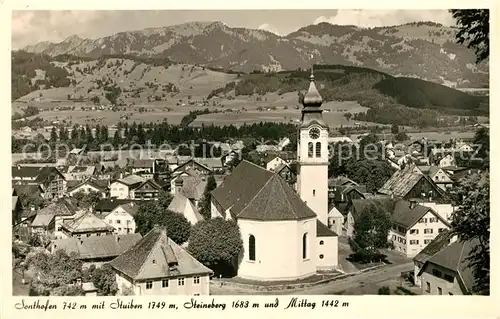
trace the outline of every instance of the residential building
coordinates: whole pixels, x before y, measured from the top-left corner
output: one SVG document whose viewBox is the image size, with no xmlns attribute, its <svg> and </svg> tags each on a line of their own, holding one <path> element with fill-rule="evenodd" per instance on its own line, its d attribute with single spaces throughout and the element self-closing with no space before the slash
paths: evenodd
<svg viewBox="0 0 500 319">
<path fill-rule="evenodd" d="M 422 294 L 427 295 L 466 295 L 473 294 L 475 289 L 476 281 L 468 258 L 473 250 L 479 244 L 477 240 L 467 241 L 461 241 L 457 240 L 441 250 L 425 261 L 418 274 L 421 278 L 421 284 Z"/>
<path fill-rule="evenodd" d="M 141 176 L 145 178 L 146 179 L 152 179 L 155 173 L 155 160 L 153 159 L 139 159 L 137 160 L 133 160 L 131 167 L 132 174 Z"/>
<path fill-rule="evenodd" d="M 99 200 L 94 208 L 95 213 L 98 217 L 103 218 L 106 216 L 119 206 L 125 204 L 133 202 L 133 200 L 131 199 L 125 199 L 109 198 L 106 198 Z"/>
<path fill-rule="evenodd" d="M 432 181 L 444 191 L 451 188 L 452 187 L 454 182 L 453 181 L 450 177 L 441 167 L 435 166 L 418 166 L 418 167 L 422 173 L 429 177 Z"/>
<path fill-rule="evenodd" d="M 403 253 L 408 257 L 414 257 L 426 246 L 441 232 L 448 230 L 450 228 L 450 224 L 431 208 L 426 206 L 420 205 L 413 201 L 399 200 L 395 204 L 391 217 L 392 226 L 389 232 L 389 238 L 392 242 L 396 251 Z"/>
<path fill-rule="evenodd" d="M 63 172 L 64 176 L 67 181 L 74 180 L 82 181 L 93 177 L 97 173 L 96 166 L 68 166 L 66 170 L 64 171 Z"/>
<path fill-rule="evenodd" d="M 178 166 L 172 171 L 172 176 L 177 176 L 182 173 L 190 170 L 194 171 L 199 175 L 208 175 L 213 173 L 213 169 L 210 167 L 206 165 L 201 163 L 198 159 L 193 158 L 189 158 L 189 159 Z M 220 160 L 221 162 L 221 167 L 222 165 L 222 160 Z"/>
<path fill-rule="evenodd" d="M 266 169 L 272 171 L 274 171 L 276 168 L 281 166 L 282 165 L 287 165 L 287 161 L 283 160 L 281 157 L 277 156 L 271 160 L 267 162 L 266 163 Z"/>
<path fill-rule="evenodd" d="M 62 232 L 67 239 L 73 237 L 78 238 L 96 236 L 104 236 L 113 234 L 114 228 L 99 218 L 89 211 L 80 214 L 80 215 L 69 221 L 65 221 L 61 226 Z"/>
<path fill-rule="evenodd" d="M 297 175 L 296 171 L 297 165 L 296 163 L 292 163 L 288 164 L 281 164 L 276 167 L 270 171 L 273 171 L 286 181 L 291 185 L 293 189 L 296 189 Z"/>
<path fill-rule="evenodd" d="M 182 192 L 177 192 L 174 196 L 171 202 L 168 207 L 168 209 L 181 214 L 193 225 L 200 221 L 204 219 L 198 211 L 197 207 L 193 201 L 184 196 Z"/>
<path fill-rule="evenodd" d="M 83 262 L 84 267 L 89 267 L 92 265 L 99 267 L 111 261 L 135 245 L 142 237 L 140 233 L 132 233 L 132 234 L 101 236 L 96 236 L 76 238 L 74 237 L 54 240 L 48 245 L 48 250 L 53 253 L 56 251 L 61 249 L 69 253 L 73 252 L 77 254 L 77 258 Z"/>
<path fill-rule="evenodd" d="M 144 183 L 146 179 L 140 176 L 136 175 L 128 175 L 117 180 L 111 181 L 109 188 L 110 192 L 110 196 L 119 199 L 131 199 L 130 192 Z"/>
<path fill-rule="evenodd" d="M 456 162 L 454 156 L 450 154 L 445 155 L 443 158 L 439 160 L 439 164 L 438 164 L 440 168 L 454 166 L 456 165 Z"/>
<path fill-rule="evenodd" d="M 35 217 L 31 225 L 31 229 L 33 232 L 51 236 L 56 239 L 65 237 L 65 236 L 62 230 L 62 225 L 66 222 L 72 221 L 80 212 L 71 202 L 68 198 L 64 198 L 51 203 L 37 212 Z"/>
<path fill-rule="evenodd" d="M 331 229 L 334 233 L 338 234 L 342 234 L 343 232 L 343 227 L 344 217 L 340 212 L 335 206 L 334 206 L 333 205 L 328 214 L 328 228 Z"/>
<path fill-rule="evenodd" d="M 17 195 L 13 195 L 12 198 L 12 225 L 14 225 L 20 222 L 21 220 L 21 216 L 23 208 L 21 202 L 21 201 Z"/>
<path fill-rule="evenodd" d="M 102 198 L 106 197 L 108 192 L 109 180 L 99 180 L 91 178 L 86 180 L 79 182 L 72 186 L 68 188 L 68 195 L 71 197 L 80 192 L 87 194 L 91 192 L 95 192 L 99 193 Z"/>
<path fill-rule="evenodd" d="M 129 189 L 129 198 L 137 200 L 158 200 L 160 193 L 163 189 L 161 185 L 152 179 L 148 179 L 137 186 L 133 188 L 131 186 Z"/>
<path fill-rule="evenodd" d="M 119 205 L 115 208 L 107 215 L 100 215 L 99 217 L 104 219 L 110 226 L 114 227 L 114 234 L 124 234 L 135 233 L 136 229 L 135 216 L 137 215 L 138 209 L 137 205 L 133 201 L 128 203 Z"/>
<path fill-rule="evenodd" d="M 60 198 L 64 196 L 66 192 L 66 185 L 67 183 L 62 173 L 54 167 L 45 167 L 41 166 L 37 167 L 33 166 L 23 166 L 17 165 L 12 167 L 12 183 L 16 185 L 39 185 L 43 192 L 43 197 L 49 199 L 56 198 Z"/>
<path fill-rule="evenodd" d="M 138 296 L 149 295 L 210 295 L 209 285 L 211 270 L 199 262 L 181 247 L 168 238 L 166 227 L 155 226 L 152 230 L 141 239 L 138 243 L 110 262 L 110 266 L 115 270 L 118 289 L 118 295 L 131 294 Z"/>
</svg>

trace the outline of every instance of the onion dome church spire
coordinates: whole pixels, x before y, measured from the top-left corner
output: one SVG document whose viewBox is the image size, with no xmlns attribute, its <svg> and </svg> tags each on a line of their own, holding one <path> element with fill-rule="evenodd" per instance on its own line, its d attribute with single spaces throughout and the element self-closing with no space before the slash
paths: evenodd
<svg viewBox="0 0 500 319">
<path fill-rule="evenodd" d="M 301 126 L 304 127 L 310 126 L 311 124 L 315 123 L 321 126 L 326 127 L 322 117 L 322 111 L 321 107 L 323 100 L 316 87 L 315 83 L 315 79 L 313 71 L 311 67 L 311 71 L 309 88 L 306 94 L 304 95 L 302 113 Z"/>
</svg>

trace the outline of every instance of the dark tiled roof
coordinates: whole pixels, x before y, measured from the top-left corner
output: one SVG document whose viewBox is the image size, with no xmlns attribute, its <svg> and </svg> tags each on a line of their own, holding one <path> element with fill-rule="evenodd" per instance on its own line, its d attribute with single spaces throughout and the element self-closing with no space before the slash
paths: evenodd
<svg viewBox="0 0 500 319">
<path fill-rule="evenodd" d="M 420 272 L 421 274 L 425 269 L 427 264 L 432 263 L 448 269 L 457 273 L 460 280 L 468 291 L 470 292 L 475 284 L 475 280 L 472 269 L 469 265 L 469 261 L 467 259 L 472 251 L 478 244 L 478 240 L 473 240 L 471 241 L 457 241 L 447 246 L 428 259 L 426 263 L 422 268 Z"/>
<path fill-rule="evenodd" d="M 415 186 L 422 178 L 426 179 L 433 187 L 438 194 L 443 195 L 443 191 L 427 176 L 421 173 L 421 171 L 416 172 L 414 171 L 415 167 L 414 165 L 409 165 L 408 167 L 402 170 L 396 171 L 386 183 L 380 188 L 378 192 L 382 194 L 398 197 L 404 198 Z"/>
<path fill-rule="evenodd" d="M 40 173 L 40 172 L 43 167 L 39 167 L 19 166 L 12 166 L 11 175 L 14 178 L 32 178 L 36 179 Z"/>
<path fill-rule="evenodd" d="M 273 174 L 266 184 L 261 188 L 244 208 L 237 214 L 237 218 L 272 221 L 283 220 L 298 220 L 317 217 L 316 215 L 288 184 L 288 183 L 277 174 Z M 252 183 L 250 178 L 246 183 Z"/>
<path fill-rule="evenodd" d="M 335 232 L 328 228 L 328 227 L 318 220 L 317 221 L 317 237 L 331 237 L 338 236 Z"/>
<path fill-rule="evenodd" d="M 97 211 L 111 212 L 113 210 L 118 206 L 132 202 L 134 200 L 127 199 L 107 198 L 103 198 L 105 199 L 100 199 L 98 203 L 96 204 L 95 209 Z"/>
<path fill-rule="evenodd" d="M 50 204 L 39 211 L 38 214 L 51 214 L 55 216 L 72 216 L 76 214 L 77 213 L 77 209 L 68 199 L 64 198 Z"/>
<path fill-rule="evenodd" d="M 135 203 L 131 202 L 132 203 L 123 204 L 118 206 L 117 208 L 120 207 L 126 212 L 132 216 L 133 218 L 138 212 L 138 207 Z"/>
<path fill-rule="evenodd" d="M 134 160 L 132 166 L 134 168 L 152 168 L 154 165 L 155 160 L 153 159 L 137 159 L 139 160 Z"/>
<path fill-rule="evenodd" d="M 435 254 L 445 248 L 449 244 L 452 237 L 451 231 L 445 230 L 436 236 L 428 245 L 424 247 L 424 249 L 417 254 L 413 259 L 415 261 L 423 264 L 424 263 Z"/>
<path fill-rule="evenodd" d="M 424 206 L 416 204 L 411 208 L 411 203 L 405 200 L 397 201 L 392 214 L 391 220 L 392 222 L 405 227 L 410 228 L 422 218 L 429 211 L 433 212 L 431 208 Z M 435 215 L 439 217 L 439 215 L 434 212 Z"/>
<path fill-rule="evenodd" d="M 116 270 L 135 280 L 142 280 L 200 274 L 209 274 L 213 272 L 198 261 L 183 249 L 167 237 L 166 228 L 156 226 L 138 242 L 132 247 L 109 263 Z"/>
<path fill-rule="evenodd" d="M 264 169 L 263 168 L 245 160 L 242 160 L 229 176 L 227 176 L 219 187 L 212 191 L 212 198 L 225 210 L 231 207 L 232 212 L 237 215 L 245 207 L 246 207 L 255 196 L 264 186 L 274 174 L 274 173 Z"/>
<path fill-rule="evenodd" d="M 116 257 L 127 250 L 135 244 L 141 239 L 141 235 L 137 232 L 132 234 L 120 235 L 92 236 L 90 237 L 84 237 L 80 239 L 74 238 L 56 240 L 52 241 L 52 248 L 55 250 L 63 249 L 69 253 L 74 252 L 78 253 L 80 259 L 87 259 Z"/>
</svg>

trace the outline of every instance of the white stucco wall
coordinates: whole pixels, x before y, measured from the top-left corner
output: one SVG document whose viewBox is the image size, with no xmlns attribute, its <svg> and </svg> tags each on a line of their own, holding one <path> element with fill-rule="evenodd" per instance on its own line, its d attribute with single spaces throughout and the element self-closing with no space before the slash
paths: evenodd
<svg viewBox="0 0 500 319">
<path fill-rule="evenodd" d="M 298 190 L 300 197 L 318 216 L 318 218 L 323 224 L 328 225 L 328 165 L 301 165 L 299 178 L 300 182 Z"/>
<path fill-rule="evenodd" d="M 114 182 L 110 184 L 110 197 L 115 197 L 118 199 L 125 199 L 129 198 L 129 191 L 128 186 L 127 186 L 122 183 L 118 182 Z"/>
<path fill-rule="evenodd" d="M 317 246 L 316 251 L 316 259 L 317 269 L 319 270 L 336 269 L 338 266 L 338 236 L 332 236 L 330 237 L 320 237 L 316 238 L 316 242 Z"/>
<path fill-rule="evenodd" d="M 266 221 L 238 220 L 238 224 L 241 232 L 244 245 L 244 250 L 243 259 L 240 264 L 238 272 L 238 276 L 244 278 L 260 280 L 289 280 L 307 277 L 315 273 L 317 256 L 316 249 L 317 244 L 316 239 L 316 218 L 300 221 L 282 221 L 274 222 Z M 250 235 L 254 235 L 256 248 L 255 257 L 255 261 L 250 261 L 248 249 Z M 307 259 L 302 259 L 302 238 L 304 233 L 308 233 L 307 240 Z"/>
<path fill-rule="evenodd" d="M 275 170 L 278 166 L 282 164 L 286 164 L 286 162 L 282 159 L 279 157 L 277 157 L 275 158 L 266 164 L 266 169 L 269 170 Z"/>
<path fill-rule="evenodd" d="M 86 184 L 83 185 L 69 192 L 69 196 L 74 196 L 75 194 L 79 192 L 83 192 L 87 194 L 91 192 L 91 191 L 96 192 L 98 192 L 102 194 L 101 196 L 105 197 L 104 196 L 104 194 L 98 189 L 90 185 Z"/>
<path fill-rule="evenodd" d="M 173 278 L 162 278 L 151 280 L 151 288 L 147 289 L 147 281 L 138 282 L 134 285 L 126 278 L 116 273 L 116 277 L 119 290 L 118 295 L 122 295 L 124 291 L 123 287 L 131 287 L 137 296 L 160 295 L 210 295 L 210 280 L 208 275 L 179 277 Z M 168 287 L 163 287 L 163 279 L 168 280 Z M 195 277 L 199 278 L 197 282 L 195 281 Z M 183 281 L 183 285 L 179 284 Z"/>
<path fill-rule="evenodd" d="M 439 229 L 449 229 L 449 227 L 442 222 L 434 213 L 428 212 L 423 218 L 428 222 L 417 222 L 411 229 L 407 231 L 407 242 L 406 240 L 407 248 L 407 257 L 414 257 L 428 244 L 439 234 Z M 432 233 L 425 233 L 425 229 L 432 229 Z M 415 230 L 418 231 L 418 234 L 411 234 L 411 230 Z M 417 240 L 419 244 L 415 243 L 411 243 L 412 240 Z M 435 221 L 431 223 L 429 219 L 434 218 Z"/>
<path fill-rule="evenodd" d="M 122 234 L 135 233 L 136 227 L 135 221 L 133 216 L 132 216 L 127 212 L 120 206 L 116 207 L 111 213 L 106 216 L 105 220 L 107 223 L 115 228 L 115 234 Z"/>
</svg>

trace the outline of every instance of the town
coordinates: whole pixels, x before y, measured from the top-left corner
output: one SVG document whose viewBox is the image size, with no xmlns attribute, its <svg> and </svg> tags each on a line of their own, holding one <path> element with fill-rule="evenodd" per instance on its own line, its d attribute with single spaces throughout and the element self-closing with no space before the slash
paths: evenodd
<svg viewBox="0 0 500 319">
<path fill-rule="evenodd" d="M 12 263 L 14 295 L 36 296 L 253 295 L 265 294 L 410 295 L 450 295 L 489 294 L 489 123 L 470 116 L 459 116 L 452 126 L 467 135 L 442 134 L 439 139 L 432 131 L 396 123 L 368 125 L 366 120 L 350 123 L 351 113 L 342 114 L 350 125 L 332 127 L 326 118 L 324 83 L 318 80 L 331 69 L 312 64 L 306 69 L 308 83 L 300 88 L 296 113 L 284 122 L 263 121 L 251 124 L 190 126 L 200 116 L 217 114 L 208 102 L 201 105 L 204 109 L 189 111 L 177 125 L 164 121 L 131 123 L 122 117 L 110 126 L 93 122 L 80 125 L 64 120 L 46 123 L 32 100 L 24 111 L 30 115 L 13 117 L 12 154 Z M 316 307 L 305 299 L 296 299 L 289 307 Z M 118 107 L 92 102 L 91 112 Z"/>
</svg>

